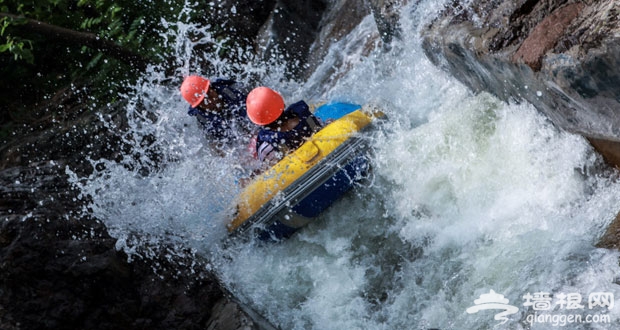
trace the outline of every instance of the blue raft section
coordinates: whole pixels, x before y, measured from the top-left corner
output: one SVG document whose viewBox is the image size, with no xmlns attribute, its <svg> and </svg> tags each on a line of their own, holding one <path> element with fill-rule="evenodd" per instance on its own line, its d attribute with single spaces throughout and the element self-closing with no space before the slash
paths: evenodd
<svg viewBox="0 0 620 330">
<path fill-rule="evenodd" d="M 352 112 L 361 108 L 361 106 L 356 104 L 342 103 L 331 103 L 322 105 L 314 111 L 314 115 L 320 119 L 325 122 L 331 120 L 335 120 L 340 118 Z"/>
<path fill-rule="evenodd" d="M 353 156 L 349 158 L 345 164 L 320 163 L 315 166 L 333 166 L 337 167 L 334 174 L 316 188 L 308 193 L 304 198 L 276 216 L 273 222 L 262 229 L 256 232 L 258 239 L 268 241 L 277 241 L 288 238 L 296 232 L 301 227 L 288 225 L 291 221 L 284 220 L 293 218 L 310 220 L 317 217 L 352 188 L 355 184 L 368 176 L 370 166 L 365 150 L 351 150 Z M 329 103 L 321 106 L 315 110 L 314 114 L 324 122 L 335 120 L 361 108 L 360 105 L 345 103 Z"/>
</svg>

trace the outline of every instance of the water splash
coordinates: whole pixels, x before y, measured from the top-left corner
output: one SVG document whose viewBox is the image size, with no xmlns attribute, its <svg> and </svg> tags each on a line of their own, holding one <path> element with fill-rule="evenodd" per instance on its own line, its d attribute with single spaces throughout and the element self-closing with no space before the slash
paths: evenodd
<svg viewBox="0 0 620 330">
<path fill-rule="evenodd" d="M 232 199 L 238 193 L 235 172 L 248 157 L 246 149 L 241 147 L 222 154 L 213 150 L 203 135 L 195 119 L 187 115 L 187 104 L 180 96 L 178 89 L 185 75 L 200 74 L 209 77 L 233 77 L 241 83 L 249 86 L 259 77 L 264 83 L 296 85 L 283 79 L 284 66 L 276 61 L 258 61 L 249 49 L 236 49 L 233 55 L 223 58 L 214 55 L 224 48 L 227 41 L 215 38 L 210 31 L 211 26 L 188 21 L 192 7 L 186 2 L 185 9 L 179 13 L 177 22 L 162 21 L 164 43 L 170 50 L 170 59 L 166 58 L 162 64 L 151 65 L 125 95 L 119 95 L 125 106 L 123 119 L 108 115 L 101 115 L 100 119 L 109 130 L 116 133 L 124 152 L 114 160 L 100 159 L 89 159 L 94 171 L 89 177 L 80 178 L 70 169 L 66 170 L 81 193 L 80 198 L 93 200 L 84 211 L 104 221 L 112 236 L 119 239 L 118 247 L 123 249 L 132 257 L 145 258 L 162 246 L 186 246 L 200 250 L 217 243 L 226 235 L 225 220 Z M 214 52 L 200 51 L 207 46 Z"/>
</svg>

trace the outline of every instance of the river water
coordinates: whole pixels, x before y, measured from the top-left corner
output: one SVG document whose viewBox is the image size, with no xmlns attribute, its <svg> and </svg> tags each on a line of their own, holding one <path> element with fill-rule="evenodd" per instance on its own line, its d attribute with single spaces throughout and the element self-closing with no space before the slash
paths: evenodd
<svg viewBox="0 0 620 330">
<path fill-rule="evenodd" d="M 608 168 L 583 138 L 557 129 L 529 104 L 506 104 L 487 94 L 475 95 L 425 59 L 417 32 L 442 7 L 438 1 L 427 0 L 414 9 L 403 7 L 403 38 L 390 52 L 366 51 L 368 44 L 378 46 L 376 27 L 370 15 L 352 33 L 332 47 L 323 64 L 307 82 L 299 83 L 284 79 L 282 66 L 272 63 L 256 63 L 235 69 L 261 76 L 264 84 L 282 91 L 288 103 L 304 98 L 309 104 L 332 100 L 377 105 L 390 117 L 383 129 L 369 134 L 373 148 L 371 177 L 291 239 L 277 244 L 235 242 L 224 245 L 228 207 L 238 190 L 234 175 L 242 150 L 218 157 L 209 151 L 177 90 L 180 77 L 169 77 L 157 68 L 151 68 L 127 97 L 130 129 L 122 138 L 141 146 L 126 154 L 124 162 L 92 161 L 98 169 L 91 177 L 75 181 L 84 194 L 94 199 L 88 211 L 104 221 L 118 241 L 117 247 L 128 252 L 132 258 L 148 258 L 162 243 L 178 247 L 177 253 L 187 247 L 211 260 L 210 267 L 238 299 L 282 329 L 594 329 L 614 329 L 620 318 L 618 253 L 593 247 L 620 206 L 620 189 L 617 172 Z M 179 22 L 170 25 L 179 33 L 169 39 L 176 52 L 179 76 L 191 71 L 190 52 L 196 43 L 183 37 L 199 27 Z M 228 73 L 227 68 L 238 64 L 210 58 L 218 75 Z M 495 292 L 494 306 L 481 295 Z"/>
</svg>

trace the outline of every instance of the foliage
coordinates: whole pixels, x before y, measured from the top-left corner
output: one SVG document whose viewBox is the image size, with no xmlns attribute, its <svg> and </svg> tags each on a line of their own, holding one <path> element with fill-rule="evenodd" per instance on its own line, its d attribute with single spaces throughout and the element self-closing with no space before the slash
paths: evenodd
<svg viewBox="0 0 620 330">
<path fill-rule="evenodd" d="M 32 123 L 46 115 L 37 112 L 41 105 L 51 101 L 56 93 L 74 85 L 77 93 L 83 95 L 76 101 L 92 108 L 97 108 L 114 102 L 130 83 L 138 78 L 146 63 L 156 63 L 168 57 L 161 31 L 164 27 L 161 20 L 176 22 L 186 3 L 182 1 L 169 0 L 0 0 L 0 108 L 0 144 L 21 123 Z M 143 60 L 139 62 L 131 61 L 83 42 L 62 36 L 42 33 L 29 28 L 28 22 L 34 20 L 68 31 L 74 31 L 78 35 L 96 35 L 100 40 L 113 44 Z"/>
<path fill-rule="evenodd" d="M 113 0 L 0 0 L 0 13 L 7 14 L 0 17 L 0 68 L 3 78 L 0 84 L 0 98 L 19 104 L 31 104 L 61 88 L 75 82 L 87 82 L 98 94 L 94 99 L 108 103 L 113 99 L 128 81 L 136 78 L 144 63 L 131 62 L 87 45 L 77 40 L 68 40 L 60 38 L 54 40 L 26 28 L 27 20 L 34 20 L 79 33 L 96 34 L 101 40 L 110 41 L 147 62 L 155 62 L 161 60 L 166 52 L 162 45 L 162 39 L 159 32 L 161 19 L 176 21 L 175 15 L 180 13 L 183 2 L 173 0 L 157 1 Z M 37 96 L 33 99 L 33 90 Z"/>
<path fill-rule="evenodd" d="M 236 13 L 238 9 L 227 7 L 227 1 L 192 0 L 0 0 L 0 108 L 0 145 L 7 136 L 15 135 L 15 127 L 26 127 L 25 123 L 31 123 L 51 118 L 47 104 L 53 104 L 59 95 L 70 87 L 76 97 L 72 102 L 94 109 L 111 104 L 141 75 L 146 63 L 161 63 L 163 68 L 176 70 L 180 63 L 173 52 L 179 50 L 175 32 L 184 33 L 182 43 L 188 40 L 192 43 L 192 68 L 209 68 L 214 66 L 204 53 L 217 53 L 219 57 L 241 62 L 246 62 L 246 50 L 253 46 L 251 41 L 260 26 L 247 25 L 253 19 L 244 19 L 243 15 L 252 15 L 256 13 L 253 8 L 248 8 L 232 21 L 229 13 Z M 185 28 L 184 22 L 200 22 L 201 28 L 179 31 L 168 31 L 180 27 Z M 269 12 L 268 6 L 259 7 L 265 20 Z M 50 110 L 59 113 L 63 111 L 63 105 Z M 176 49 L 168 49 L 169 45 Z"/>
<path fill-rule="evenodd" d="M 5 39 L 7 41 L 3 44 L 0 44 L 0 53 L 8 52 L 13 55 L 15 60 L 23 60 L 31 64 L 33 63 L 34 59 L 32 52 L 33 47 L 31 40 L 25 40 L 20 37 L 15 37 L 8 34 Z M 4 36 L 6 29 L 10 26 L 18 26 L 24 22 L 24 20 L 13 20 L 7 17 L 0 18 L 0 36 Z"/>
</svg>

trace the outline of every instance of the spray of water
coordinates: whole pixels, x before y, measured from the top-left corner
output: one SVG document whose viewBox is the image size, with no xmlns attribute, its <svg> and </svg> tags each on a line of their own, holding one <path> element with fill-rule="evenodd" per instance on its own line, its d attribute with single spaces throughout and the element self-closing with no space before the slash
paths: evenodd
<svg viewBox="0 0 620 330">
<path fill-rule="evenodd" d="M 90 160 L 95 171 L 87 178 L 79 178 L 70 170 L 66 170 L 82 193 L 82 198 L 89 198 L 93 201 L 84 211 L 104 220 L 111 234 L 118 238 L 117 248 L 125 250 L 133 258 L 150 257 L 161 245 L 195 247 L 204 250 L 205 246 L 220 241 L 225 234 L 225 213 L 238 189 L 235 183 L 234 169 L 240 166 L 239 156 L 246 150 L 231 150 L 223 155 L 215 152 L 203 136 L 194 118 L 187 115 L 187 105 L 180 96 L 178 89 L 184 76 L 198 74 L 210 77 L 231 77 L 235 71 L 234 78 L 242 84 L 248 84 L 258 76 L 268 82 L 280 80 L 285 67 L 274 62 L 263 65 L 252 64 L 252 51 L 237 49 L 239 59 L 219 58 L 199 50 L 207 46 L 216 52 L 224 47 L 226 40 L 218 40 L 212 36 L 209 25 L 187 22 L 192 7 L 187 3 L 176 22 L 162 21 L 164 45 L 170 49 L 170 58 L 164 59 L 163 64 L 150 66 L 126 95 L 120 95 L 125 101 L 126 118 L 120 124 L 109 116 L 100 115 L 100 119 L 127 147 L 119 162 L 104 159 Z M 209 63 L 207 72 L 201 68 L 200 63 Z"/>
<path fill-rule="evenodd" d="M 615 171 L 608 169 L 583 138 L 558 130 L 530 105 L 505 104 L 488 95 L 471 95 L 462 85 L 433 66 L 424 56 L 417 33 L 421 26 L 442 7 L 442 2 L 422 1 L 403 9 L 403 38 L 388 54 L 379 50 L 375 24 L 369 15 L 356 29 L 331 48 L 324 62 L 308 81 L 300 84 L 283 79 L 283 68 L 274 63 L 248 62 L 244 67 L 214 58 L 202 58 L 214 64 L 212 74 L 226 76 L 230 68 L 249 73 L 240 80 L 250 82 L 250 76 L 259 76 L 264 83 L 282 91 L 288 102 L 303 98 L 311 103 L 333 100 L 376 105 L 385 111 L 389 119 L 384 129 L 367 135 L 373 144 L 372 178 L 325 212 L 319 219 L 284 243 L 265 245 L 253 241 L 223 245 L 228 206 L 238 191 L 233 169 L 240 164 L 238 151 L 220 157 L 212 154 L 176 90 L 182 76 L 191 72 L 195 44 L 214 43 L 206 27 L 180 22 L 162 22 L 170 26 L 166 39 L 178 59 L 174 77 L 167 76 L 163 68 L 151 67 L 127 97 L 128 129 L 118 134 L 134 148 L 119 163 L 92 159 L 96 171 L 88 178 L 73 178 L 83 193 L 93 199 L 88 211 L 104 221 L 123 249 L 135 257 L 148 257 L 148 247 L 163 244 L 189 247 L 197 253 L 207 255 L 221 280 L 241 300 L 283 329 L 496 329 L 553 329 L 552 323 L 527 322 L 532 310 L 523 305 L 526 293 L 547 292 L 556 298 L 562 293 L 580 293 L 586 305 L 590 292 L 609 292 L 620 298 L 620 290 L 612 283 L 619 270 L 616 253 L 592 247 L 616 212 L 620 197 Z M 492 312 L 465 313 L 483 293 L 499 292 L 520 310 L 501 326 Z M 620 319 L 620 308 L 585 309 L 574 312 L 607 314 L 614 323 Z M 575 328 L 607 329 L 609 323 L 572 324 Z M 190 41 L 189 35 L 204 35 L 202 39 Z"/>
</svg>

